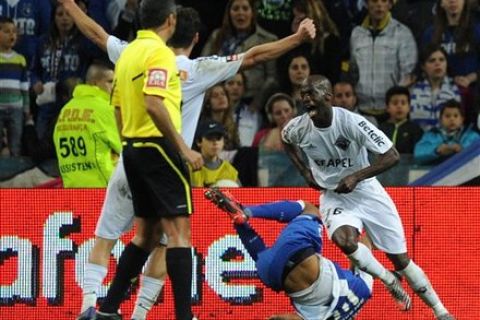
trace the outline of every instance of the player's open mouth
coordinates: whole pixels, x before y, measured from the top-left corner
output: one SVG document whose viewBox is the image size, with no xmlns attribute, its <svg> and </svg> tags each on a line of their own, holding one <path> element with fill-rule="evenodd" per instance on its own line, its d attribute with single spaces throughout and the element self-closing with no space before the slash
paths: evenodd
<svg viewBox="0 0 480 320">
<path fill-rule="evenodd" d="M 316 115 L 317 115 L 317 108 L 316 110 L 315 106 L 311 105 L 305 105 L 305 108 L 309 116 L 312 117 Z"/>
<path fill-rule="evenodd" d="M 308 110 L 308 115 L 311 117 L 313 117 L 317 115 L 317 110 L 310 110 L 309 112 Z"/>
</svg>

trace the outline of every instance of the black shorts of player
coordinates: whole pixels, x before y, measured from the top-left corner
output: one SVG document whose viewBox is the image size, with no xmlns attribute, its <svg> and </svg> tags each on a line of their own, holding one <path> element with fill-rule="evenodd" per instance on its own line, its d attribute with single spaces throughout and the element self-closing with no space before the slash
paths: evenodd
<svg viewBox="0 0 480 320">
<path fill-rule="evenodd" d="M 193 211 L 189 172 L 185 163 L 179 154 L 168 140 L 164 138 L 136 138 L 134 139 L 127 139 L 122 151 L 126 176 L 131 190 L 135 216 L 143 218 L 168 217 L 192 214 Z"/>
</svg>

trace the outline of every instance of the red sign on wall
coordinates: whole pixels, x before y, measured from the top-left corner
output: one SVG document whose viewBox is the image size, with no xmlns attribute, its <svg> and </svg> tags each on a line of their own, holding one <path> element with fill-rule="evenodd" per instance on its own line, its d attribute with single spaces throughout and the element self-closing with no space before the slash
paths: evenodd
<svg viewBox="0 0 480 320">
<path fill-rule="evenodd" d="M 0 190 L 0 319 L 15 320 L 74 319 L 80 307 L 83 267 L 93 243 L 93 233 L 104 195 L 104 190 Z M 480 249 L 480 223 L 478 219 L 480 208 L 480 188 L 396 188 L 389 191 L 403 219 L 410 254 L 425 271 L 448 309 L 460 320 L 480 319 L 480 291 L 478 253 Z M 254 264 L 232 228 L 229 218 L 205 201 L 200 190 L 194 190 L 195 213 L 192 217 L 192 235 L 195 255 L 193 295 L 194 311 L 202 319 L 265 319 L 274 313 L 287 313 L 292 311 L 287 298 L 264 287 L 255 276 Z M 432 312 L 416 297 L 413 310 L 406 313 L 398 312 L 383 286 L 376 283 L 373 297 L 362 310 L 358 319 L 407 319 L 412 320 L 433 319 Z M 304 188 L 275 189 L 233 189 L 232 193 L 246 205 L 284 199 L 303 199 L 318 204 L 318 193 Z M 150 319 L 174 319 L 170 284 L 167 282 L 163 293 L 150 315 Z M 282 228 L 281 224 L 269 221 L 253 220 L 252 225 L 264 238 L 267 244 L 271 244 Z M 346 266 L 348 261 L 329 241 L 325 241 L 324 255 Z M 114 250 L 109 271 L 114 271 L 115 261 L 132 234 L 123 237 Z M 134 293 L 122 306 L 123 313 L 129 316 L 135 299 Z M 381 262 L 392 268 L 381 252 L 375 252 Z M 100 296 L 105 295 L 111 274 L 102 289 Z"/>
</svg>

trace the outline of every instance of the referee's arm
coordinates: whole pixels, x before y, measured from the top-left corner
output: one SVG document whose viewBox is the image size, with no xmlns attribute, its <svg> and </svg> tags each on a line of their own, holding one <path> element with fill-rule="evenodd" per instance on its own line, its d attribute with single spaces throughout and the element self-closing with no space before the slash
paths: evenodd
<svg viewBox="0 0 480 320">
<path fill-rule="evenodd" d="M 148 113 L 157 128 L 163 135 L 167 139 L 174 145 L 177 150 L 190 164 L 194 170 L 199 170 L 203 165 L 203 159 L 200 153 L 190 149 L 185 143 L 180 134 L 175 130 L 169 114 L 163 102 L 163 98 L 159 96 L 149 95 L 144 95 L 144 99 L 147 113 Z"/>
</svg>

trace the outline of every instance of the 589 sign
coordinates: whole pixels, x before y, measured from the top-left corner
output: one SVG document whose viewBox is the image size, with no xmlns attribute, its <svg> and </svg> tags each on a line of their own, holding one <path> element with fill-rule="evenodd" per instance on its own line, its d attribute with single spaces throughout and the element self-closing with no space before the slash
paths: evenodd
<svg viewBox="0 0 480 320">
<path fill-rule="evenodd" d="M 77 138 L 73 137 L 61 137 L 59 140 L 59 146 L 61 151 L 60 154 L 63 158 L 65 158 L 71 155 L 76 156 L 74 157 L 82 156 L 86 156 L 87 152 L 85 141 L 82 136 L 81 136 Z"/>
</svg>

